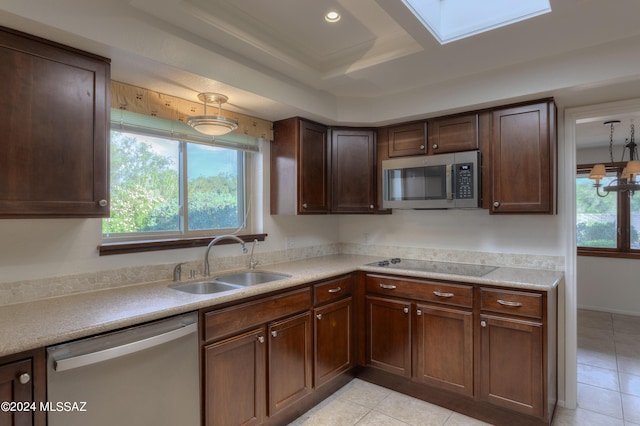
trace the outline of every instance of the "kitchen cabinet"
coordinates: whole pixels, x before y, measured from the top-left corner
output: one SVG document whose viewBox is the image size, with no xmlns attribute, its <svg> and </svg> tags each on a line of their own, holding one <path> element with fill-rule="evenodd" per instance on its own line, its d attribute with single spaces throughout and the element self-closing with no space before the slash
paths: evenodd
<svg viewBox="0 0 640 426">
<path fill-rule="evenodd" d="M 330 155 L 327 127 L 298 117 L 274 122 L 274 140 L 271 146 L 271 214 L 307 214 L 330 213 L 330 196 L 329 189 Z"/>
<path fill-rule="evenodd" d="M 347 371 L 353 366 L 353 348 L 354 342 L 352 312 L 352 295 L 353 275 L 344 276 L 322 282 L 314 285 L 314 295 L 315 307 L 313 312 L 314 318 L 314 386 L 318 387 Z"/>
<path fill-rule="evenodd" d="M 478 113 L 470 113 L 461 115 L 442 117 L 428 120 L 428 154 L 437 154 L 475 150 L 478 149 Z"/>
<path fill-rule="evenodd" d="M 555 190 L 556 146 L 555 105 L 551 99 L 530 104 L 509 106 L 492 111 L 492 125 L 489 158 L 491 165 L 490 180 L 485 183 L 491 185 L 490 210 L 492 214 L 511 213 L 539 213 L 552 214 L 555 210 Z"/>
<path fill-rule="evenodd" d="M 411 363 L 412 357 L 412 351 L 411 302 L 403 300 L 366 295 L 367 328 L 366 333 L 367 340 L 366 353 L 367 364 L 385 371 L 398 375 L 410 378 L 412 373 Z"/>
<path fill-rule="evenodd" d="M 555 355 L 555 333 L 552 321 L 543 320 L 548 307 L 544 293 L 536 293 L 486 288 L 481 288 L 480 337 L 480 397 L 485 401 L 550 421 L 554 407 L 548 403 L 549 398 L 555 402 L 555 376 L 553 366 Z M 550 315 L 556 316 L 553 308 Z"/>
<path fill-rule="evenodd" d="M 418 303 L 416 307 L 416 334 L 417 338 L 416 381 L 442 388 L 469 396 L 473 396 L 473 318 L 472 311 L 428 304 Z"/>
<path fill-rule="evenodd" d="M 268 349 L 268 384 L 269 416 L 272 416 L 287 406 L 312 392 L 312 361 L 313 357 L 312 346 L 313 340 L 311 330 L 311 312 L 306 312 L 296 316 L 269 324 L 268 329 L 269 340 Z"/>
<path fill-rule="evenodd" d="M 203 397 L 205 425 L 232 424 L 260 424 L 269 420 L 266 416 L 272 416 L 312 392 L 312 343 L 310 310 L 311 306 L 311 290 L 307 287 L 216 310 L 202 312 L 204 327 L 203 351 L 204 391 Z"/>
<path fill-rule="evenodd" d="M 205 425 L 227 424 L 248 425 L 262 423 L 266 414 L 266 360 L 265 343 L 266 335 L 265 328 L 261 327 L 228 339 L 206 346 L 204 350 L 206 377 L 204 384 L 205 392 Z"/>
<path fill-rule="evenodd" d="M 376 180 L 375 176 L 376 164 L 376 134 L 373 130 L 359 129 L 331 128 L 331 213 L 374 213 L 376 205 Z"/>
<path fill-rule="evenodd" d="M 0 158 L 0 218 L 57 217 L 109 217 L 108 139 L 109 135 L 110 89 L 110 63 L 108 59 L 5 28 L 0 28 L 0 83 L 3 95 L 0 101 L 0 127 L 2 154 Z"/>
<path fill-rule="evenodd" d="M 368 364 L 407 377 L 412 377 L 415 381 L 436 386 L 467 395 L 473 395 L 473 293 L 472 286 L 367 274 L 367 293 L 395 297 L 381 299 L 377 296 L 367 296 L 369 310 L 368 321 L 368 329 L 370 337 Z M 413 321 L 410 313 L 416 313 Z M 391 342 L 387 339 L 398 339 Z"/>
<path fill-rule="evenodd" d="M 549 424 L 555 407 L 557 378 L 556 354 L 557 348 L 555 289 L 549 296 L 546 292 L 523 291 L 466 284 L 368 273 L 366 277 L 366 364 L 369 368 L 364 374 L 369 380 L 456 410 L 468 409 L 467 413 L 476 417 L 480 412 L 485 419 L 493 419 L 500 424 L 513 422 L 525 413 L 528 417 L 525 424 Z M 444 393 L 433 392 L 435 388 L 441 389 Z"/>
<path fill-rule="evenodd" d="M 0 424 L 10 426 L 35 426 L 46 425 L 46 411 L 40 409 L 40 403 L 46 402 L 46 389 L 44 348 L 0 358 L 0 401 L 17 404 L 9 410 L 0 410 Z"/>
<path fill-rule="evenodd" d="M 427 154 L 427 121 L 420 121 L 418 122 L 405 123 L 388 127 L 388 157 L 395 157 Z"/>
</svg>

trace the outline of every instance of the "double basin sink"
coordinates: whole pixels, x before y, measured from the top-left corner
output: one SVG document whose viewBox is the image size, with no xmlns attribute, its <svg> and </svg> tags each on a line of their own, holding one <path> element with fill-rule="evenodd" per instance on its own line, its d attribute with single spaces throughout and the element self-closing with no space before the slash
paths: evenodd
<svg viewBox="0 0 640 426">
<path fill-rule="evenodd" d="M 246 271 L 218 276 L 211 279 L 181 284 L 176 284 L 169 286 L 176 290 L 194 294 L 210 294 L 234 290 L 254 285 L 290 278 L 292 276 L 286 274 L 263 271 Z"/>
</svg>

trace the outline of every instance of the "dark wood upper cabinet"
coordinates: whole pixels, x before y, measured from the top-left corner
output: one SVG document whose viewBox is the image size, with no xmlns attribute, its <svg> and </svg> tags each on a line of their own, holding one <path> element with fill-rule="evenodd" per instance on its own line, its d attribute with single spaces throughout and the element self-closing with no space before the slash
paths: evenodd
<svg viewBox="0 0 640 426">
<path fill-rule="evenodd" d="M 478 149 L 478 113 L 476 113 L 433 119 L 428 121 L 428 154 L 437 154 L 475 150 Z"/>
<path fill-rule="evenodd" d="M 394 157 L 427 154 L 427 121 L 421 121 L 391 126 L 388 127 L 388 157 Z"/>
<path fill-rule="evenodd" d="M 327 136 L 328 131 L 327 127 L 298 117 L 274 122 L 274 141 L 271 146 L 271 214 L 309 214 L 328 213 L 330 208 L 329 203 L 329 185 L 330 155 Z"/>
<path fill-rule="evenodd" d="M 0 85 L 3 95 L 0 100 L 0 148 L 3 153 L 0 157 L 0 217 L 109 217 L 108 141 L 110 102 L 110 63 L 107 59 L 8 29 L 0 27 Z"/>
<path fill-rule="evenodd" d="M 491 185 L 492 190 L 490 207 L 492 213 L 540 213 L 553 214 L 555 207 L 554 197 L 555 177 L 556 133 L 555 124 L 555 106 L 553 101 L 544 101 L 533 104 L 514 106 L 492 111 L 492 122 L 490 160 L 491 164 L 491 180 L 486 183 Z"/>
<path fill-rule="evenodd" d="M 372 130 L 346 129 L 331 129 L 331 151 L 332 155 L 331 168 L 332 172 L 331 191 L 331 211 L 335 213 L 374 213 L 376 205 L 376 187 L 375 182 L 376 158 L 375 154 L 376 148 L 376 132 Z"/>
</svg>

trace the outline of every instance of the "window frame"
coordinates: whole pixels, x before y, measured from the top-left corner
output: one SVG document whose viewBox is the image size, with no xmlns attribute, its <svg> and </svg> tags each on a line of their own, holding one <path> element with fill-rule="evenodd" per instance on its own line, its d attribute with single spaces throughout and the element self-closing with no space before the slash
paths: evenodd
<svg viewBox="0 0 640 426">
<path fill-rule="evenodd" d="M 577 246 L 576 240 L 577 256 L 588 256 L 618 258 L 623 258 L 640 259 L 640 250 L 635 249 L 631 249 L 630 216 L 630 203 L 629 196 L 624 192 L 619 192 L 615 194 L 617 198 L 617 219 L 618 227 L 617 231 L 618 235 L 616 248 L 601 248 Z M 581 164 L 577 165 L 576 174 L 576 178 L 580 175 L 588 174 L 595 164 L 592 163 L 588 164 Z M 618 172 L 625 163 L 619 162 L 605 164 L 605 168 L 607 172 Z M 615 196 L 612 193 L 607 196 Z"/>
<path fill-rule="evenodd" d="M 99 256 L 108 255 L 196 247 L 205 246 L 216 236 L 227 234 L 234 234 L 248 243 L 255 240 L 264 241 L 266 234 L 256 234 L 252 232 L 253 224 L 248 209 L 252 201 L 247 198 L 253 193 L 249 172 L 249 168 L 253 160 L 249 150 L 235 149 L 240 155 L 237 156 L 238 166 L 242 166 L 242 173 L 238 173 L 238 188 L 242 188 L 242 200 L 238 200 L 238 220 L 241 225 L 237 228 L 224 228 L 212 230 L 198 230 L 188 231 L 188 212 L 185 208 L 188 202 L 188 192 L 187 165 L 188 161 L 187 144 L 196 142 L 174 137 L 160 136 L 151 132 L 147 133 L 141 130 L 123 129 L 113 125 L 110 130 L 115 131 L 163 138 L 178 141 L 179 159 L 179 168 L 180 218 L 179 229 L 174 231 L 135 233 L 125 233 L 107 236 L 102 233 L 102 243 L 98 246 Z M 227 146 L 213 146 L 218 148 L 233 149 Z M 203 145 L 209 144 L 199 143 Z"/>
</svg>

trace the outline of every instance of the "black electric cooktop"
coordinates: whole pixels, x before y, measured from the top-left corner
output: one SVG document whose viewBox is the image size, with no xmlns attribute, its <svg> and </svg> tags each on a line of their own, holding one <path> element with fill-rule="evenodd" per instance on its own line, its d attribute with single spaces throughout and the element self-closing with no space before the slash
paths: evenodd
<svg viewBox="0 0 640 426">
<path fill-rule="evenodd" d="M 370 263 L 366 265 L 394 269 L 400 269 L 458 275 L 478 277 L 481 277 L 498 268 L 494 266 L 479 265 L 434 261 L 394 258 Z"/>
</svg>

